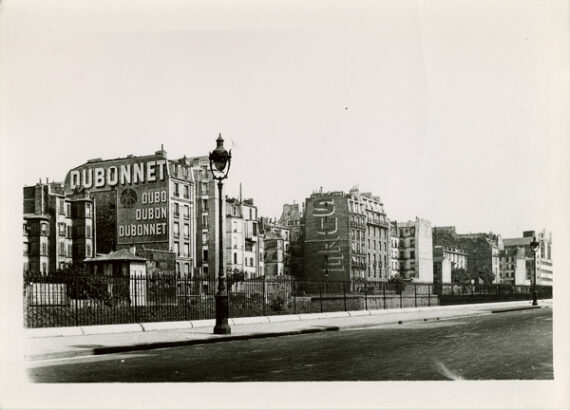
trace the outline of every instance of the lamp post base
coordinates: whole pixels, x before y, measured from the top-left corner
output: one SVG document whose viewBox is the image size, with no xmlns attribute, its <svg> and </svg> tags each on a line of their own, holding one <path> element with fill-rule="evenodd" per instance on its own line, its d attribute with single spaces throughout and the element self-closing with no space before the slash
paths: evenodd
<svg viewBox="0 0 570 410">
<path fill-rule="evenodd" d="M 216 324 L 214 328 L 214 334 L 231 334 L 231 328 L 228 323 L 228 318 L 229 314 L 228 310 L 228 295 L 215 295 L 216 305 Z"/>
<path fill-rule="evenodd" d="M 536 306 L 538 305 L 536 292 L 534 292 L 533 295 L 533 299 L 532 306 Z"/>
</svg>

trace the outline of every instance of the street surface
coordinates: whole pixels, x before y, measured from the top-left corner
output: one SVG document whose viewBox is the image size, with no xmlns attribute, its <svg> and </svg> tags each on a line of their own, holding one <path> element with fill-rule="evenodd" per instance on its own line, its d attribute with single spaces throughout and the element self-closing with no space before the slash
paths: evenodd
<svg viewBox="0 0 570 410">
<path fill-rule="evenodd" d="M 508 312 L 438 321 L 420 322 L 345 329 L 341 331 L 160 349 L 149 351 L 65 359 L 54 359 L 29 363 L 28 374 L 33 382 L 205 382 L 272 381 L 338 381 L 433 380 L 482 380 L 553 379 L 552 332 L 552 309 L 544 307 L 539 309 Z"/>
</svg>

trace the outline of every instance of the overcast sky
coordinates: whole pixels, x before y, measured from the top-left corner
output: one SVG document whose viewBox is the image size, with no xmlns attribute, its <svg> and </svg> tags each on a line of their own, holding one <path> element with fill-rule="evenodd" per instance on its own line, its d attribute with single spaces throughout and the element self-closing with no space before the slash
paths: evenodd
<svg viewBox="0 0 570 410">
<path fill-rule="evenodd" d="M 568 60 L 567 17 L 561 2 L 453 1 L 313 2 L 244 3 L 238 10 L 225 3 L 175 2 L 43 2 L 9 2 L 3 10 L 2 45 L 2 154 L 13 161 L 10 186 L 17 190 L 40 179 L 63 180 L 67 171 L 93 157 L 111 158 L 154 153 L 163 143 L 169 157 L 208 155 L 220 131 L 234 154 L 227 193 L 237 195 L 242 182 L 244 197 L 253 197 L 261 215 L 279 217 L 283 203 L 301 202 L 315 190 L 349 190 L 354 184 L 381 197 L 390 219 L 406 220 L 419 216 L 429 219 L 433 225 L 456 225 L 460 232 L 494 231 L 508 237 L 520 235 L 522 229 L 552 228 L 552 205 L 566 188 L 568 129 L 563 112 L 565 75 Z"/>
</svg>

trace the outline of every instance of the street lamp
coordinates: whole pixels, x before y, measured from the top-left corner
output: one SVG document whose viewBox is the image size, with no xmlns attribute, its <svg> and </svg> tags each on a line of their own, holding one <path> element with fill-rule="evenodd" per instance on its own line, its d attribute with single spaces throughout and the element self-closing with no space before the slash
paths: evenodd
<svg viewBox="0 0 570 410">
<path fill-rule="evenodd" d="M 215 150 L 209 154 L 210 168 L 213 178 L 218 181 L 219 232 L 219 258 L 218 281 L 218 291 L 215 296 L 216 304 L 216 323 L 214 329 L 214 334 L 231 334 L 231 329 L 228 323 L 229 310 L 228 297 L 225 284 L 224 269 L 223 267 L 224 263 L 223 251 L 224 247 L 223 238 L 223 205 L 222 194 L 223 180 L 227 178 L 231 163 L 231 150 L 228 152 L 223 146 L 223 140 L 220 133 L 216 141 L 217 145 Z"/>
<path fill-rule="evenodd" d="M 537 254 L 539 246 L 540 243 L 537 241 L 536 236 L 534 236 L 532 241 L 530 244 L 531 250 L 533 251 L 534 255 L 534 268 L 533 293 L 533 300 L 532 304 L 533 306 L 537 306 L 538 305 L 537 298 L 536 286 L 537 278 Z"/>
</svg>

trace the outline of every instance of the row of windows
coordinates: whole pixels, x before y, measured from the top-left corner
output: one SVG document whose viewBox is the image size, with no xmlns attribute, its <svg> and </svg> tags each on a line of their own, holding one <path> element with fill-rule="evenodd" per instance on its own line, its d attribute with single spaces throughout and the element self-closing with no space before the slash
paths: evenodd
<svg viewBox="0 0 570 410">
<path fill-rule="evenodd" d="M 176 182 L 174 184 L 174 190 L 173 194 L 175 198 L 176 197 L 187 199 L 191 199 L 190 192 L 190 188 L 188 185 L 180 184 Z M 181 195 L 182 192 L 182 197 Z"/>
<path fill-rule="evenodd" d="M 71 218 L 72 216 L 72 212 L 71 203 L 67 202 L 63 199 L 59 199 L 61 200 L 58 200 L 59 205 L 58 208 L 58 212 L 60 215 L 64 215 L 67 217 Z M 89 218 L 93 217 L 92 216 L 92 204 L 90 203 L 86 203 L 85 206 L 85 216 Z"/>
<path fill-rule="evenodd" d="M 180 225 L 178 222 L 174 222 L 173 227 L 173 233 L 174 237 L 179 237 L 180 235 Z M 188 238 L 190 237 L 189 224 L 184 224 L 183 227 L 183 236 L 184 238 Z"/>
<path fill-rule="evenodd" d="M 191 256 L 190 249 L 190 243 L 185 242 L 181 247 L 179 243 L 180 242 L 174 242 L 173 250 L 177 256 L 184 257 L 189 257 Z"/>
<path fill-rule="evenodd" d="M 182 217 L 185 219 L 190 219 L 190 210 L 189 205 L 183 205 L 182 208 Z M 179 204 L 175 202 L 174 205 L 174 217 L 179 217 L 180 215 L 180 204 Z"/>
<path fill-rule="evenodd" d="M 58 235 L 63 237 L 72 238 L 72 227 L 69 225 L 64 224 L 66 223 L 59 223 L 58 226 Z M 90 225 L 86 225 L 85 228 L 85 237 L 88 238 L 92 238 L 92 226 Z"/>
</svg>

